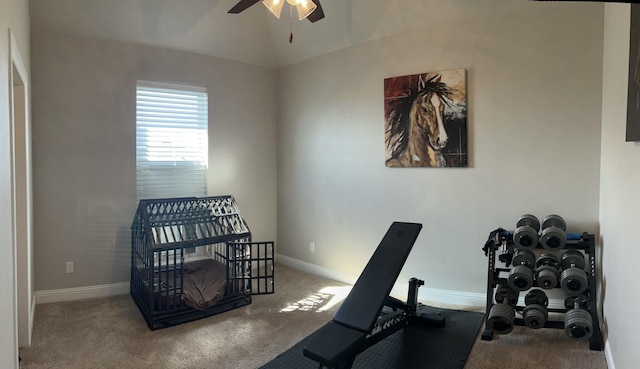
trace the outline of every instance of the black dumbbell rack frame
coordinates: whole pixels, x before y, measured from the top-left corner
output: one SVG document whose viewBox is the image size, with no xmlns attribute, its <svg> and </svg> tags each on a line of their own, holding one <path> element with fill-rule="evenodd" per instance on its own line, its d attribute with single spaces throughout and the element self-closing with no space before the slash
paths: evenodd
<svg viewBox="0 0 640 369">
<path fill-rule="evenodd" d="M 500 285 L 508 286 L 507 278 L 500 277 L 500 273 L 507 273 L 511 270 L 510 266 L 512 257 L 515 249 L 511 233 L 501 229 L 490 233 L 490 237 L 485 245 L 484 250 L 488 258 L 488 272 L 485 323 L 485 327 L 481 335 L 482 340 L 492 340 L 494 333 L 486 324 L 491 309 L 494 304 L 494 295 L 496 287 Z M 585 253 L 585 257 L 589 287 L 584 294 L 588 297 L 589 305 L 588 310 L 592 319 L 593 332 L 589 340 L 589 346 L 590 350 L 602 351 L 603 347 L 602 337 L 597 310 L 596 285 L 596 260 L 595 239 L 594 235 L 584 232 L 578 240 L 568 240 L 562 250 L 574 249 L 581 250 Z M 552 320 L 548 320 L 543 328 L 565 329 L 564 321 Z M 524 319 L 516 315 L 513 325 L 525 326 Z M 566 313 L 567 309 L 553 308 L 548 308 L 549 313 Z M 515 310 L 521 314 L 524 307 L 516 304 Z M 540 287 L 535 279 L 532 288 Z M 496 262 L 504 263 L 504 267 L 497 267 Z M 539 243 L 535 249 L 543 249 Z M 545 252 L 551 251 L 544 249 Z"/>
</svg>

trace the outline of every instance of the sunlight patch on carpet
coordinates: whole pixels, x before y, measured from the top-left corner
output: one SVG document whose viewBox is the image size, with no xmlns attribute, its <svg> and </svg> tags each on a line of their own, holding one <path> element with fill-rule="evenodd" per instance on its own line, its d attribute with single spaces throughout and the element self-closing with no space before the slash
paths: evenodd
<svg viewBox="0 0 640 369">
<path fill-rule="evenodd" d="M 296 302 L 290 304 L 279 311 L 280 313 L 297 311 L 318 312 L 326 311 L 344 300 L 351 290 L 352 286 L 328 286 Z"/>
</svg>

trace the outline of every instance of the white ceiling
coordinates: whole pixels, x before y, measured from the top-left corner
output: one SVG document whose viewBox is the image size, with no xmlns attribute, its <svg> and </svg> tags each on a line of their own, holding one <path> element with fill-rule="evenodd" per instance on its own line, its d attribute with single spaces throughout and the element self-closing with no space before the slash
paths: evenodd
<svg viewBox="0 0 640 369">
<path fill-rule="evenodd" d="M 552 3 L 521 0 L 321 0 L 326 17 L 315 23 L 295 19 L 290 22 L 287 4 L 279 21 L 259 2 L 240 14 L 226 13 L 239 0 L 30 0 L 31 25 L 34 29 L 134 42 L 200 53 L 237 61 L 274 68 L 290 65 L 323 54 L 363 42 L 444 22 L 463 22 L 470 17 L 527 10 L 543 6 L 557 6 Z M 289 43 L 289 29 L 291 25 L 294 36 L 293 44 Z"/>
</svg>

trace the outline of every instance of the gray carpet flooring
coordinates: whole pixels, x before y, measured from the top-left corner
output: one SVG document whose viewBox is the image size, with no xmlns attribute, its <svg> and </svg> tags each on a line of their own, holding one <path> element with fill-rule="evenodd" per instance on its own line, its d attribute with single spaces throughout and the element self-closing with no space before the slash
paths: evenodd
<svg viewBox="0 0 640 369">
<path fill-rule="evenodd" d="M 164 329 L 150 331 L 131 297 L 127 295 L 87 300 L 36 305 L 32 346 L 20 349 L 23 360 L 19 368 L 46 369 L 129 368 L 184 369 L 212 368 L 219 369 L 254 369 L 264 365 L 299 342 L 331 319 L 339 305 L 341 295 L 348 293 L 348 285 L 313 276 L 277 263 L 276 268 L 276 293 L 272 295 L 255 296 L 251 305 L 204 319 Z M 548 329 L 532 330 L 525 327 L 516 327 L 513 332 L 490 341 L 481 341 L 478 333 L 464 369 L 494 368 L 509 369 L 571 368 L 582 369 L 606 369 L 605 357 L 603 351 L 589 351 L 587 342 L 568 340 L 562 330 Z M 465 307 L 439 306 L 458 309 Z M 470 310 L 482 311 L 481 307 Z"/>
</svg>

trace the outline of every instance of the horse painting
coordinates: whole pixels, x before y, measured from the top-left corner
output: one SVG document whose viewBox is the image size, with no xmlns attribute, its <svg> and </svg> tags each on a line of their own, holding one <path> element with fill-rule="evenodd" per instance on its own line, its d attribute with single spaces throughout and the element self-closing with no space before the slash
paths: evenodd
<svg viewBox="0 0 640 369">
<path fill-rule="evenodd" d="M 429 76 L 418 75 L 417 83 L 408 83 L 402 86 L 400 95 L 388 99 L 385 108 L 385 123 L 386 167 L 448 167 L 443 152 L 449 141 L 445 118 L 445 108 L 452 109 L 454 90 L 442 81 L 441 73 Z"/>
</svg>

